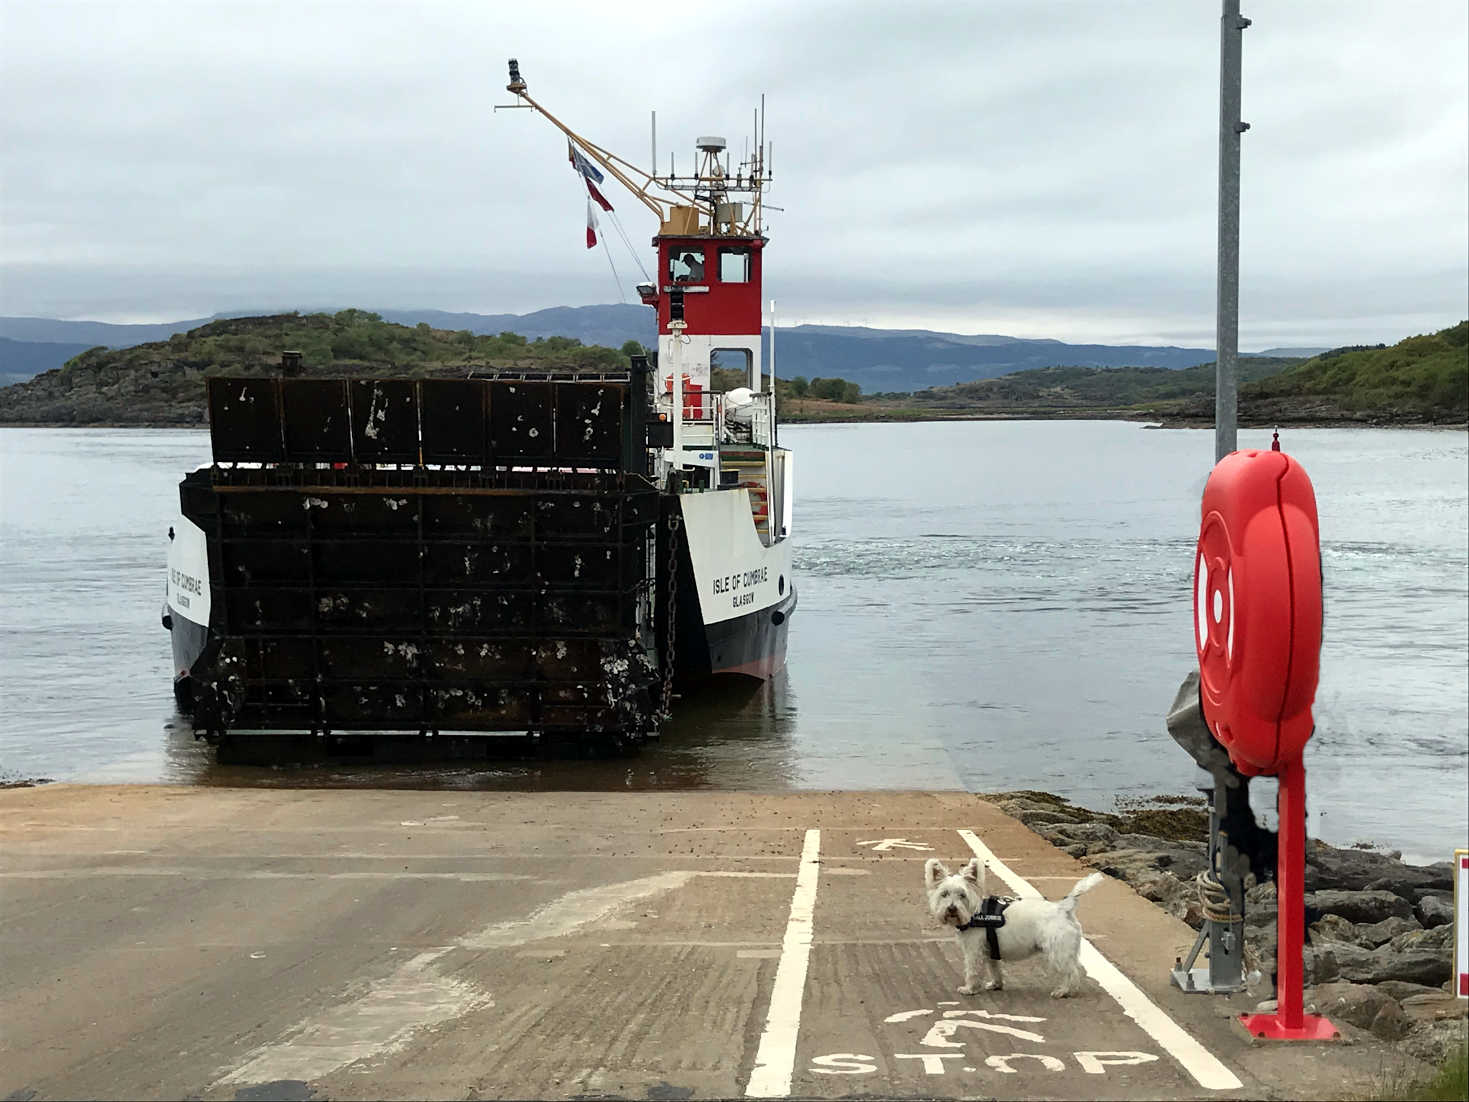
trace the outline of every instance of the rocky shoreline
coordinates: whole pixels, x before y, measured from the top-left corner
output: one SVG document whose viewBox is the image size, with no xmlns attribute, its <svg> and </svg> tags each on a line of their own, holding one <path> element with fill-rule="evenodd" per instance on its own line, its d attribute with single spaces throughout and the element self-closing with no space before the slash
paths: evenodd
<svg viewBox="0 0 1469 1102">
<path fill-rule="evenodd" d="M 1306 1009 L 1366 1031 L 1429 1064 L 1440 1064 L 1469 1042 L 1469 1004 L 1450 991 L 1453 948 L 1453 868 L 1449 861 L 1423 866 L 1402 863 L 1399 853 L 1355 848 L 1340 849 L 1310 838 L 1306 856 L 1307 943 L 1304 954 Z M 1207 867 L 1208 810 L 1200 797 L 1162 797 L 1106 813 L 1089 810 L 1046 792 L 1024 791 L 988 795 L 1000 808 L 1073 857 L 1118 879 L 1197 930 L 1204 921 L 1195 877 Z M 1274 881 L 1256 884 L 1253 877 L 1246 879 L 1245 971 L 1259 973 L 1250 991 L 1268 998 L 1275 968 L 1277 917 Z"/>
</svg>

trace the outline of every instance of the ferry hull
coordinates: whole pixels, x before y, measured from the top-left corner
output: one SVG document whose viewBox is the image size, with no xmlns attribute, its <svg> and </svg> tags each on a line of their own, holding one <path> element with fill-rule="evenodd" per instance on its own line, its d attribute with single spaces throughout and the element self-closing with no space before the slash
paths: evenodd
<svg viewBox="0 0 1469 1102">
<path fill-rule="evenodd" d="M 744 488 L 679 496 L 677 501 L 682 537 L 678 587 L 679 601 L 675 675 L 682 681 L 706 676 L 730 674 L 768 680 L 784 667 L 790 617 L 797 604 L 796 592 L 791 576 L 790 545 L 785 538 L 765 546 L 754 529 L 748 492 Z"/>
<path fill-rule="evenodd" d="M 195 700 L 192 671 L 206 650 L 211 638 L 209 625 L 211 601 L 208 560 L 207 539 L 203 531 L 182 516 L 171 527 L 162 625 L 169 631 L 174 670 L 173 687 L 175 698 L 181 710 L 191 713 Z"/>
<path fill-rule="evenodd" d="M 711 675 L 740 675 L 764 680 L 772 677 L 785 666 L 789 618 L 796 605 L 796 592 L 793 587 L 787 598 L 775 606 L 705 627 L 706 647 Z"/>
</svg>

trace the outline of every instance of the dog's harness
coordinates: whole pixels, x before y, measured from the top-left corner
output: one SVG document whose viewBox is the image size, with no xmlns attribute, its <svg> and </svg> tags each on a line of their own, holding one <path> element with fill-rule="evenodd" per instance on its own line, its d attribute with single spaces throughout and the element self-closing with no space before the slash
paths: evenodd
<svg viewBox="0 0 1469 1102">
<path fill-rule="evenodd" d="M 962 931 L 981 927 L 985 930 L 989 951 L 990 959 L 997 961 L 1001 959 L 997 934 L 997 929 L 1005 924 L 1004 912 L 1015 900 L 1010 897 L 987 896 L 982 899 L 981 905 L 968 922 L 957 928 Z"/>
</svg>

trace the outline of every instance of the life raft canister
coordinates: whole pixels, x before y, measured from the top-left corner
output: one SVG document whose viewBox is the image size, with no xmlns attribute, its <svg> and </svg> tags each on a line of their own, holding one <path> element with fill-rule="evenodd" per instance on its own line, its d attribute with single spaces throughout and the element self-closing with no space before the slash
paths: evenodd
<svg viewBox="0 0 1469 1102">
<path fill-rule="evenodd" d="M 1312 484 L 1300 464 L 1284 452 L 1251 450 L 1231 453 L 1216 465 L 1205 486 L 1195 564 L 1194 617 L 1202 709 L 1208 726 L 1241 772 L 1250 776 L 1277 772 L 1281 764 L 1300 757 L 1314 728 L 1311 710 L 1317 685 L 1322 631 L 1322 592 L 1318 517 Z"/>
</svg>

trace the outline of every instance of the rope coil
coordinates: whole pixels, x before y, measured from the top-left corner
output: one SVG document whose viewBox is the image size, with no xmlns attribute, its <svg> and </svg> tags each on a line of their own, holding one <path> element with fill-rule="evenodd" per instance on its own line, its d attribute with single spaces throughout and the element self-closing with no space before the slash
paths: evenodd
<svg viewBox="0 0 1469 1102">
<path fill-rule="evenodd" d="M 1213 870 L 1205 869 L 1194 878 L 1198 889 L 1200 906 L 1204 917 L 1209 921 L 1221 924 L 1240 925 L 1244 922 L 1243 914 L 1234 912 L 1229 895 Z"/>
</svg>

